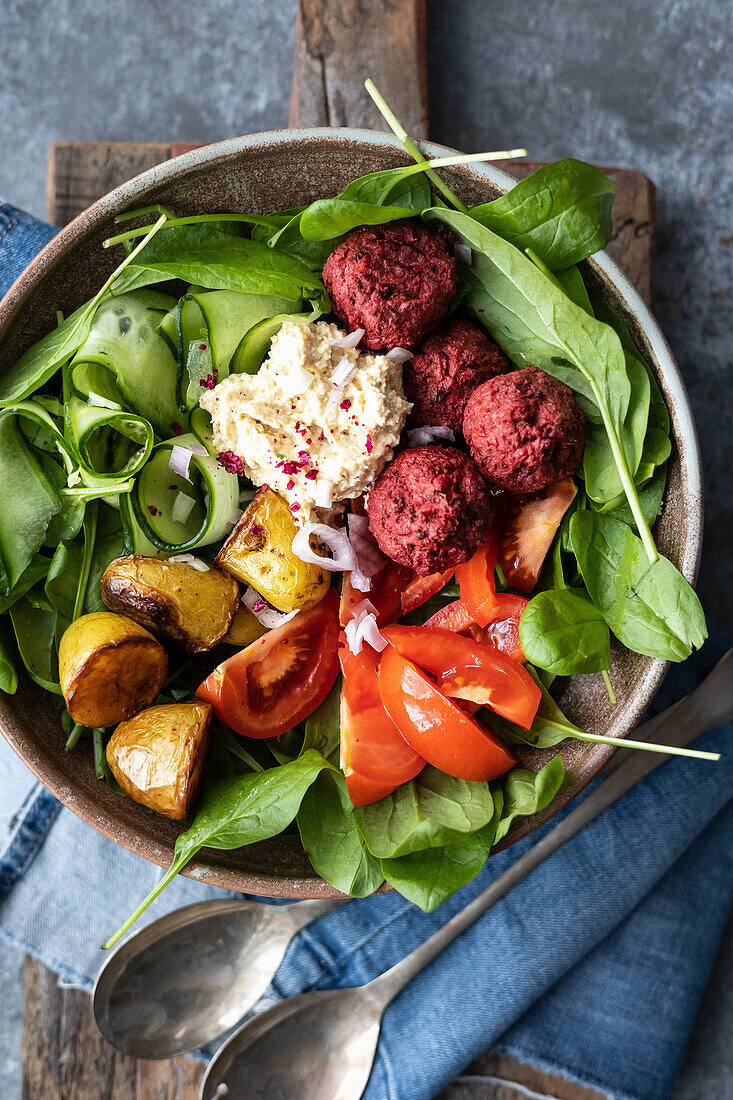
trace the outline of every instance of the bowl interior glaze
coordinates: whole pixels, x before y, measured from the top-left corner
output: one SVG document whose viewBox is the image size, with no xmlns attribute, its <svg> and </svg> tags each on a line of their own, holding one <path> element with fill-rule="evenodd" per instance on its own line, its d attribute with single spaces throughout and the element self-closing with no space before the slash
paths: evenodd
<svg viewBox="0 0 733 1100">
<path fill-rule="evenodd" d="M 57 309 L 67 314 L 93 295 L 118 260 L 100 244 L 111 233 L 116 213 L 159 202 L 179 214 L 223 211 L 265 213 L 338 193 L 350 180 L 369 171 L 410 162 L 395 138 L 371 131 L 313 129 L 258 134 L 199 149 L 154 168 L 107 195 L 67 226 L 26 269 L 0 304 L 0 371 L 5 372 L 28 346 L 54 326 Z M 71 810 L 116 842 L 161 866 L 169 866 L 179 826 L 113 794 L 95 778 L 91 751 L 85 748 L 66 754 L 57 710 L 38 687 L 24 676 L 15 697 L 0 696 L 0 727 L 11 745 L 38 778 Z M 677 366 L 656 323 L 637 293 L 612 261 L 602 254 L 583 265 L 593 295 L 614 307 L 624 318 L 638 347 L 657 375 L 672 416 L 674 445 L 665 505 L 654 532 L 660 549 L 694 582 L 700 553 L 702 508 L 699 450 L 687 396 Z M 187 869 L 197 878 L 218 886 L 269 896 L 300 898 L 332 895 L 335 891 L 316 876 L 296 837 L 285 836 L 233 852 L 207 851 Z M 577 724 L 592 731 L 622 738 L 635 726 L 660 684 L 667 665 L 613 647 L 611 676 L 619 702 L 611 708 L 600 676 L 578 677 L 564 683 L 558 702 Z M 581 791 L 614 751 L 611 747 L 566 742 L 561 749 L 570 780 L 550 806 L 511 833 L 510 844 L 537 827 Z M 516 181 L 490 164 L 444 170 L 449 183 L 466 203 L 485 201 L 509 189 Z M 522 757 L 530 767 L 538 767 L 557 752 L 528 750 Z M 425 144 L 425 151 L 436 158 L 454 152 L 436 144 Z"/>
</svg>

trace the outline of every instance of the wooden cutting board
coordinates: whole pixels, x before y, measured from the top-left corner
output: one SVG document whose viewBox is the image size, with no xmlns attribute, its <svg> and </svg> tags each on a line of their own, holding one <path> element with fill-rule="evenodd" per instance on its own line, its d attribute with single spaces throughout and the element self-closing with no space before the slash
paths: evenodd
<svg viewBox="0 0 733 1100">
<path fill-rule="evenodd" d="M 427 93 L 424 0 L 298 0 L 293 86 L 289 126 L 364 126 L 384 130 L 384 124 L 363 88 L 364 78 L 371 76 L 413 136 L 427 137 Z M 202 1065 L 184 1056 L 169 1062 L 139 1061 L 119 1054 L 102 1039 L 94 1024 L 88 995 L 76 989 L 59 989 L 55 974 L 30 957 L 24 969 L 23 1100 L 198 1100 Z M 198 146 L 188 143 L 116 143 L 100 142 L 57 142 L 50 147 L 48 178 L 48 220 L 61 227 L 114 187 L 161 162 Z M 630 169 L 604 168 L 616 184 L 613 237 L 608 250 L 648 302 L 651 295 L 651 249 L 655 218 L 655 188 L 643 173 Z M 470 1067 L 472 1095 L 487 1100 L 523 1100 L 531 1091 L 563 1100 L 603 1100 L 600 1093 L 525 1066 L 515 1060 L 489 1053 Z M 516 161 L 501 165 L 513 176 L 521 179 L 538 166 L 536 162 Z M 456 1100 L 465 1095 L 461 1083 L 446 1088 L 438 1100 Z"/>
</svg>

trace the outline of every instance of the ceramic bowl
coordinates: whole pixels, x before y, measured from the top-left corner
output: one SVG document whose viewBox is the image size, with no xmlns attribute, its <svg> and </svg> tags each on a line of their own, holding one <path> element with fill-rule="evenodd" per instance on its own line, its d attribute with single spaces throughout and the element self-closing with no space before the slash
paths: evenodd
<svg viewBox="0 0 733 1100">
<path fill-rule="evenodd" d="M 409 162 L 396 138 L 367 130 L 309 129 L 258 134 L 202 148 L 155 167 L 106 195 L 62 230 L 21 275 L 0 304 L 0 370 L 7 370 L 24 350 L 53 326 L 58 309 L 67 314 L 93 295 L 118 259 L 100 244 L 113 230 L 113 217 L 122 211 L 161 202 L 178 214 L 231 211 L 266 213 L 337 193 L 352 179 L 373 170 Z M 0 725 L 11 746 L 48 789 L 89 824 L 128 849 L 161 866 L 169 866 L 179 826 L 113 794 L 95 778 L 91 751 L 84 747 L 66 754 L 57 710 L 31 681 L 23 678 L 16 696 L 0 698 Z M 653 367 L 669 407 L 673 425 L 674 446 L 664 510 L 654 530 L 659 547 L 694 583 L 701 545 L 702 500 L 699 450 L 689 402 L 680 373 L 658 325 L 634 288 L 605 253 L 584 264 L 592 295 L 614 307 L 625 320 L 641 353 Z M 283 836 L 236 851 L 204 851 L 186 872 L 217 886 L 269 896 L 316 897 L 335 892 L 314 874 L 296 836 Z M 600 676 L 578 677 L 565 682 L 559 701 L 564 710 L 583 728 L 621 738 L 634 728 L 661 683 L 667 665 L 614 647 L 611 675 L 619 701 L 610 707 Z M 513 843 L 545 821 L 582 790 L 612 754 L 613 748 L 568 741 L 561 748 L 570 781 L 545 812 L 525 821 L 505 843 Z M 515 180 L 490 164 L 444 170 L 447 180 L 465 202 L 486 201 L 509 189 Z M 524 759 L 536 767 L 552 754 L 529 750 Z M 435 158 L 454 151 L 431 143 L 425 151 Z"/>
</svg>

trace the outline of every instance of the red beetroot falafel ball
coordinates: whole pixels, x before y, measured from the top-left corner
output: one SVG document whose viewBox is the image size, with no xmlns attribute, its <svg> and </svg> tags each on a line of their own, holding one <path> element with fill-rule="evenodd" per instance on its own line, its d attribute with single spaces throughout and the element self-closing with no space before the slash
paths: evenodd
<svg viewBox="0 0 733 1100">
<path fill-rule="evenodd" d="M 362 328 L 366 331 L 362 343 L 371 349 L 390 348 L 398 346 L 413 348 L 444 316 L 457 288 L 456 262 L 447 232 L 427 229 L 419 221 L 412 219 L 379 226 L 365 226 L 352 231 L 329 257 L 323 269 L 323 277 L 337 317 L 351 330 Z"/>
<path fill-rule="evenodd" d="M 412 359 L 403 365 L 403 385 L 405 396 L 414 404 L 410 419 L 411 426 L 447 426 L 455 432 L 461 433 L 466 402 L 477 385 L 499 374 L 514 370 L 513 365 L 497 344 L 490 339 L 479 325 L 467 319 L 455 319 L 444 323 L 425 339 Z"/>
<path fill-rule="evenodd" d="M 569 388 L 540 369 L 531 366 L 489 380 L 475 389 L 466 406 L 463 427 L 465 437 L 477 466 L 488 481 L 517 495 L 531 494 L 575 473 L 582 460 L 585 441 L 585 420 Z"/>
<path fill-rule="evenodd" d="M 433 445 L 404 450 L 383 472 L 369 493 L 367 507 L 370 528 L 383 552 L 398 563 L 408 566 L 423 576 L 466 562 L 486 539 L 491 517 L 490 493 L 477 468 L 469 456 L 456 449 Z"/>
</svg>

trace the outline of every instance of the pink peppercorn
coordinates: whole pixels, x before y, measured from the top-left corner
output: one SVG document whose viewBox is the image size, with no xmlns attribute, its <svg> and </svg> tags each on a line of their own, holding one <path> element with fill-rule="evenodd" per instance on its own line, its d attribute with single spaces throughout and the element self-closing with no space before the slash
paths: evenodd
<svg viewBox="0 0 733 1100">
<path fill-rule="evenodd" d="M 309 480 L 313 480 L 317 478 L 317 471 L 314 469 L 310 469 L 305 473 L 305 478 Z"/>
<path fill-rule="evenodd" d="M 222 451 L 218 457 L 218 463 L 226 470 L 239 476 L 244 476 L 245 472 L 244 465 L 242 459 L 231 451 Z"/>
<path fill-rule="evenodd" d="M 366 449 L 368 454 L 372 454 L 373 446 L 372 438 L 369 433 L 366 438 Z"/>
<path fill-rule="evenodd" d="M 160 514 L 160 512 L 156 507 L 152 505 L 148 505 L 147 508 L 148 511 L 151 516 L 156 516 Z"/>
<path fill-rule="evenodd" d="M 286 489 L 291 491 L 295 484 L 294 480 L 292 478 L 287 482 Z"/>
<path fill-rule="evenodd" d="M 199 346 L 199 350 L 203 351 L 207 350 L 207 344 L 203 343 L 202 342 Z"/>
<path fill-rule="evenodd" d="M 344 410 L 348 410 L 351 406 L 352 403 L 350 399 L 345 399 L 340 403 L 340 408 Z"/>
<path fill-rule="evenodd" d="M 177 422 L 173 422 L 172 426 L 175 435 L 180 437 L 183 433 L 183 429 L 181 425 Z"/>
<path fill-rule="evenodd" d="M 290 505 L 289 508 L 290 511 L 293 512 L 300 510 L 300 504 L 296 502 Z"/>
<path fill-rule="evenodd" d="M 249 534 L 256 537 L 262 535 L 264 532 L 264 527 L 258 524 L 252 523 L 249 530 Z"/>
</svg>

